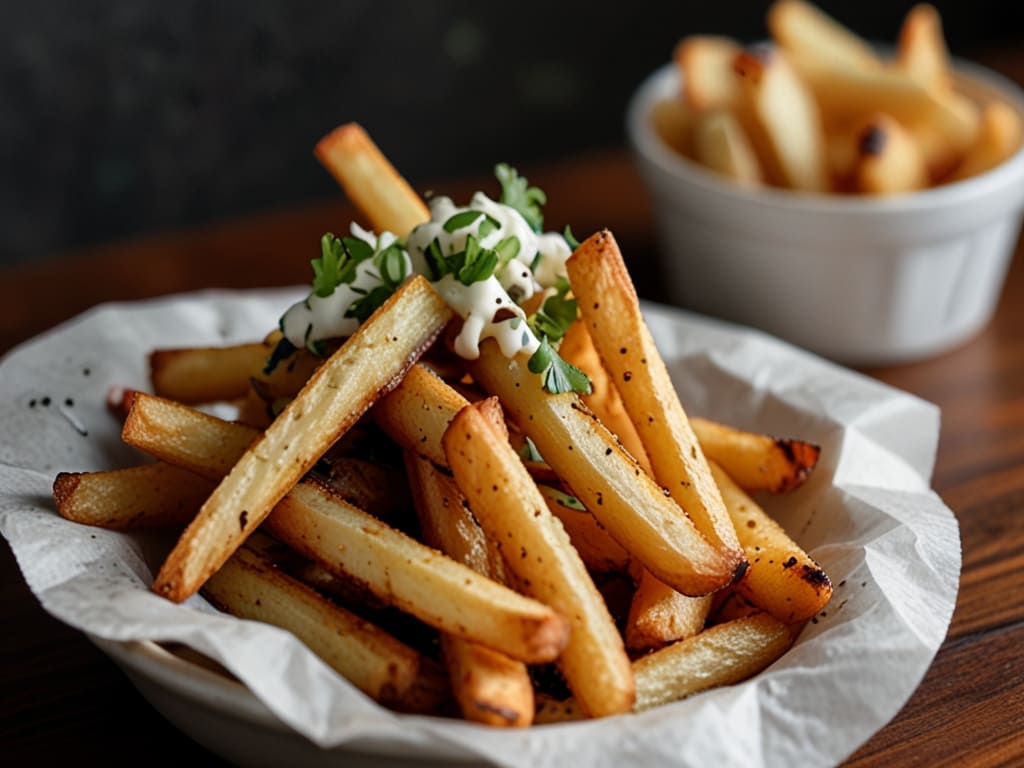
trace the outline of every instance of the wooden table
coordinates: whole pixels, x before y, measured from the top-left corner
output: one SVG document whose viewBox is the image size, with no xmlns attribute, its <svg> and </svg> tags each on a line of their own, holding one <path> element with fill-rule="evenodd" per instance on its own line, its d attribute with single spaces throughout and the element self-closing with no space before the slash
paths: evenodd
<svg viewBox="0 0 1024 768">
<path fill-rule="evenodd" d="M 1019 517 L 1024 507 L 1024 257 L 1019 246 L 996 317 L 980 335 L 953 352 L 923 363 L 869 371 L 871 375 L 941 405 L 944 416 L 934 486 L 960 519 L 964 552 L 961 590 L 949 634 L 924 682 L 896 718 L 849 759 L 848 766 L 1024 765 L 1024 533 Z M 36 266 L 14 268 L 0 274 L 0 351 L 97 303 L 213 287 L 247 288 L 309 282 L 309 261 L 322 231 L 343 229 L 352 213 L 340 200 L 208 228 L 97 248 Z M 0 557 L 0 606 L 4 620 L 0 698 L 0 741 L 7 764 L 64 759 L 90 764 L 145 754 L 158 764 L 211 756 L 163 721 L 134 690 L 115 666 L 78 634 L 46 615 L 26 588 L 6 544 Z M 549 194 L 548 221 L 559 226 L 568 221 L 579 234 L 607 226 L 615 231 L 645 297 L 661 300 L 648 200 L 626 155 L 615 153 L 584 158 L 556 167 L 524 169 Z M 433 184 L 463 200 L 477 184 Z"/>
</svg>

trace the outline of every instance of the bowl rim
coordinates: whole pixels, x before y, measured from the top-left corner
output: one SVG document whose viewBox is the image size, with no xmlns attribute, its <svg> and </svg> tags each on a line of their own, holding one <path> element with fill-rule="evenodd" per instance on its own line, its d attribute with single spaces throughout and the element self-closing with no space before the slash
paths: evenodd
<svg viewBox="0 0 1024 768">
<path fill-rule="evenodd" d="M 1010 158 L 994 168 L 971 177 L 909 193 L 880 196 L 859 196 L 799 191 L 767 186 L 752 188 L 741 186 L 683 156 L 667 145 L 654 128 L 650 115 L 654 103 L 682 84 L 676 63 L 669 61 L 646 76 L 631 96 L 626 110 L 626 132 L 633 149 L 640 157 L 677 181 L 702 188 L 708 192 L 740 201 L 791 212 L 825 215 L 895 216 L 944 208 L 953 208 L 1020 183 L 1024 178 L 1024 142 Z M 953 57 L 953 71 L 957 77 L 996 92 L 1015 109 L 1024 121 L 1024 88 L 1003 75 L 979 64 Z"/>
</svg>

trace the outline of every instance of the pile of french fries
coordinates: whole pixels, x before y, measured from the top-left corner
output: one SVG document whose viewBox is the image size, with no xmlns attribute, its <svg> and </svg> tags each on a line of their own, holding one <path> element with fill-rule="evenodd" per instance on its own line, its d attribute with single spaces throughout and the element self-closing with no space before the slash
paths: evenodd
<svg viewBox="0 0 1024 768">
<path fill-rule="evenodd" d="M 999 99 L 979 103 L 958 88 L 936 9 L 928 3 L 915 6 L 904 19 L 893 60 L 885 60 L 865 41 L 804 0 L 778 0 L 766 16 L 773 43 L 745 48 L 732 38 L 692 35 L 680 41 L 673 54 L 683 84 L 677 97 L 659 103 L 654 112 L 655 126 L 664 140 L 683 155 L 744 186 L 769 185 L 808 192 L 881 195 L 910 192 L 971 177 L 998 166 L 1021 148 L 1024 127 L 1019 111 Z"/>
<path fill-rule="evenodd" d="M 153 392 L 116 391 L 109 404 L 123 421 L 123 440 L 157 461 L 109 471 L 59 474 L 53 486 L 57 509 L 67 520 L 125 530 L 160 524 L 184 529 L 153 582 L 154 592 L 179 602 L 198 592 L 226 612 L 287 628 L 367 696 L 396 711 L 460 716 L 501 728 L 638 711 L 752 676 L 776 660 L 831 597 L 828 576 L 758 505 L 750 494 L 791 492 L 814 470 L 820 451 L 806 441 L 777 439 L 686 416 L 652 338 L 613 235 L 605 230 L 582 242 L 566 265 L 579 313 L 559 352 L 590 375 L 590 394 L 545 392 L 522 354 L 509 360 L 489 338 L 475 361 L 456 359 L 446 347 L 459 321 L 422 275 L 408 280 L 349 338 L 337 341 L 323 358 L 303 349 L 268 373 L 263 369 L 277 339 L 223 348 L 161 349 L 149 356 Z M 316 153 L 375 227 L 403 234 L 430 214 L 360 127 L 349 123 L 322 139 Z M 238 404 L 238 421 L 217 419 L 195 406 L 224 400 Z"/>
</svg>

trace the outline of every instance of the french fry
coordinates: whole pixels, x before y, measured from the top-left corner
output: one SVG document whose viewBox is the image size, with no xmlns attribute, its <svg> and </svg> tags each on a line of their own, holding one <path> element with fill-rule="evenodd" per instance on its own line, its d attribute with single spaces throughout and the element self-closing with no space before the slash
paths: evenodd
<svg viewBox="0 0 1024 768">
<path fill-rule="evenodd" d="M 379 426 L 396 442 L 404 448 L 415 452 L 439 466 L 446 466 L 447 459 L 443 451 L 441 439 L 452 419 L 468 402 L 462 395 L 422 365 L 412 367 L 399 385 L 374 406 L 372 413 Z"/>
<path fill-rule="evenodd" d="M 644 571 L 631 603 L 626 625 L 625 639 L 627 647 L 632 651 L 656 649 L 675 641 L 697 634 L 704 627 L 713 596 L 693 597 L 683 595 L 657 579 L 648 571 Z"/>
<path fill-rule="evenodd" d="M 525 727 L 533 721 L 534 703 L 532 682 L 525 664 L 483 646 L 448 634 L 442 634 L 440 643 L 452 690 L 466 720 L 497 726 Z M 429 461 L 407 450 L 406 463 L 424 541 L 482 574 L 504 583 L 504 564 L 499 553 L 489 542 L 469 509 L 465 498 L 452 477 L 443 474 Z"/>
<path fill-rule="evenodd" d="M 436 664 L 382 630 L 328 600 L 306 586 L 276 569 L 269 558 L 245 547 L 240 547 L 203 586 L 202 594 L 221 609 L 243 618 L 272 624 L 290 631 L 331 667 L 365 693 L 383 704 L 402 711 L 431 713 L 449 694 L 444 675 Z"/>
<path fill-rule="evenodd" d="M 712 464 L 712 471 L 722 493 L 750 565 L 736 588 L 753 603 L 783 622 L 790 623 L 806 621 L 822 610 L 832 595 L 832 585 L 825 571 L 794 542 L 778 523 L 769 516 L 717 465 Z"/>
<path fill-rule="evenodd" d="M 369 407 L 396 383 L 441 331 L 453 313 L 422 276 L 403 284 L 316 372 L 300 393 L 243 455 L 200 510 L 162 566 L 152 587 L 156 593 L 178 602 L 195 592 L 265 517 L 286 492 Z"/>
<path fill-rule="evenodd" d="M 793 57 L 815 61 L 820 60 L 835 61 L 848 68 L 858 70 L 882 69 L 882 63 L 868 43 L 813 5 L 801 0 L 781 0 L 772 5 L 767 16 L 767 25 L 773 38 Z"/>
<path fill-rule="evenodd" d="M 735 114 L 727 110 L 717 110 L 699 116 L 694 122 L 691 141 L 693 158 L 706 167 L 744 186 L 754 186 L 764 183 L 764 173 L 754 147 Z"/>
<path fill-rule="evenodd" d="M 681 98 L 670 98 L 657 103 L 652 113 L 652 119 L 656 132 L 667 145 L 682 155 L 689 155 L 690 134 L 693 116 Z"/>
<path fill-rule="evenodd" d="M 614 238 L 609 231 L 602 231 L 583 242 L 566 264 L 569 278 L 584 321 L 604 364 L 610 372 L 650 460 L 654 477 L 688 515 L 698 530 L 737 568 L 744 561 L 736 535 L 696 437 L 640 310 L 639 301 Z"/>
<path fill-rule="evenodd" d="M 770 183 L 802 191 L 821 192 L 828 190 L 828 177 L 825 166 L 825 150 L 823 122 L 815 96 L 790 64 L 785 54 L 779 49 L 758 48 L 744 51 L 735 58 L 734 66 L 742 85 L 744 126 L 758 154 L 766 177 Z"/>
<path fill-rule="evenodd" d="M 277 505 L 264 523 L 271 534 L 333 573 L 361 580 L 377 597 L 442 631 L 477 642 L 528 663 L 543 663 L 555 659 L 568 642 L 569 624 L 550 608 L 537 601 L 521 595 L 383 523 L 334 496 L 324 485 L 307 480 L 294 487 Z"/>
<path fill-rule="evenodd" d="M 943 34 L 941 17 L 933 5 L 922 3 L 913 7 L 906 16 L 898 37 L 897 65 L 915 80 L 930 90 L 948 90 L 952 88 L 952 78 L 950 61 Z"/>
<path fill-rule="evenodd" d="M 350 122 L 337 128 L 318 142 L 315 149 L 315 156 L 343 188 L 347 196 L 366 218 L 372 229 L 378 232 L 389 231 L 401 237 L 406 236 L 414 227 L 430 219 L 429 209 L 360 126 Z"/>
<path fill-rule="evenodd" d="M 696 35 L 685 38 L 677 44 L 672 56 L 682 77 L 684 103 L 693 112 L 699 113 L 715 110 L 734 108 L 741 97 L 739 83 L 733 69 L 733 62 L 741 50 L 739 44 L 728 38 L 703 35 Z"/>
<path fill-rule="evenodd" d="M 622 640 L 607 608 L 558 519 L 554 517 L 508 441 L 500 404 L 493 398 L 460 410 L 442 440 L 448 461 L 458 483 L 490 539 L 502 550 L 507 564 L 524 591 L 547 604 L 569 619 L 573 631 L 557 663 L 584 712 L 595 717 L 630 711 L 635 696 L 632 673 Z"/>
<path fill-rule="evenodd" d="M 66 519 L 79 523 L 117 530 L 131 530 L 148 527 L 184 525 L 191 521 L 215 486 L 213 482 L 186 470 L 160 462 L 121 469 L 83 473 L 60 472 L 54 481 L 53 494 L 58 513 Z"/>
<path fill-rule="evenodd" d="M 878 195 L 884 195 L 910 192 L 925 188 L 930 183 L 930 176 L 924 155 L 914 136 L 904 129 L 900 123 L 884 113 L 879 113 L 868 119 L 859 129 L 857 145 L 858 155 L 853 175 L 856 192 Z"/>
<path fill-rule="evenodd" d="M 960 180 L 983 173 L 996 167 L 1006 161 L 1021 148 L 1024 137 L 1024 125 L 1020 114 L 1008 104 L 998 101 L 986 103 L 982 113 L 980 129 L 975 143 L 970 147 L 950 178 L 951 182 Z"/>
<path fill-rule="evenodd" d="M 784 624 L 768 614 L 762 613 L 716 625 L 694 636 L 665 647 L 633 662 L 637 693 L 634 711 L 641 712 L 713 688 L 738 683 L 753 676 L 769 666 L 791 647 L 799 631 L 799 627 Z M 535 718 L 536 724 L 579 720 L 583 715 L 576 700 L 558 701 L 542 696 Z"/>
<path fill-rule="evenodd" d="M 218 418 L 173 401 L 140 392 L 136 393 L 122 429 L 122 438 L 124 442 L 155 457 L 204 477 L 218 482 L 226 476 L 250 446 L 260 435 L 259 430 L 239 424 L 229 424 Z"/>
<path fill-rule="evenodd" d="M 634 593 L 627 617 L 625 633 L 627 647 L 631 649 L 657 647 L 682 638 L 700 629 L 707 613 L 707 601 L 703 598 L 683 595 L 658 579 L 645 569 L 640 569 L 637 588 Z M 610 428 L 637 459 L 647 474 L 652 474 L 650 463 L 636 428 L 628 415 L 617 387 L 603 364 L 583 321 L 579 320 L 571 325 L 560 347 L 560 355 L 585 371 L 592 382 L 592 393 L 582 396 L 601 421 Z M 549 506 L 560 517 L 591 570 L 601 570 L 595 566 L 603 561 L 615 564 L 614 553 L 604 542 L 610 539 L 603 527 L 596 532 L 600 536 L 586 537 L 587 529 L 582 523 L 589 518 L 584 514 L 559 511 L 549 498 Z"/>
<path fill-rule="evenodd" d="M 611 537 L 601 524 L 575 497 L 549 485 L 538 483 L 537 487 L 552 514 L 560 520 L 574 547 L 589 570 L 596 573 L 620 572 L 625 574 L 630 570 L 631 560 L 629 553 Z"/>
<path fill-rule="evenodd" d="M 262 342 L 221 347 L 202 347 L 153 350 L 149 356 L 150 377 L 155 394 L 187 404 L 196 404 L 235 400 L 245 396 L 249 388 L 250 377 L 265 364 L 270 351 Z"/>
<path fill-rule="evenodd" d="M 480 358 L 469 365 L 473 376 L 488 392 L 497 396 L 514 421 L 533 441 L 544 458 L 609 532 L 629 553 L 662 580 L 684 594 L 705 595 L 725 585 L 742 572 L 742 567 L 710 544 L 677 505 L 658 486 L 573 393 L 554 395 L 542 390 L 539 376 L 528 371 L 526 355 L 507 360 L 490 338 L 482 344 Z"/>
<path fill-rule="evenodd" d="M 723 467 L 732 479 L 748 492 L 765 491 L 773 493 L 784 493 L 800 487 L 814 469 L 820 456 L 820 446 L 801 440 L 775 438 L 767 435 L 748 432 L 698 417 L 691 417 L 690 423 L 707 458 L 716 462 Z"/>
</svg>

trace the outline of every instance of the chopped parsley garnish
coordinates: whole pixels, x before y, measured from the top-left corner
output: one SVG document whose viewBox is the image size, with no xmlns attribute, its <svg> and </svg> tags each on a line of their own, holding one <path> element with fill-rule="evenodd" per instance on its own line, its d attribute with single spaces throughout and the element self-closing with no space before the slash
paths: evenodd
<svg viewBox="0 0 1024 768">
<path fill-rule="evenodd" d="M 448 255 L 444 254 L 439 240 L 435 239 L 431 242 L 425 254 L 431 281 L 436 281 L 449 274 L 453 275 L 458 281 L 467 286 L 486 280 L 493 275 L 500 259 L 498 249 L 490 249 L 482 247 L 478 239 L 472 235 L 467 235 L 465 249 Z"/>
<path fill-rule="evenodd" d="M 398 242 L 394 242 L 374 257 L 374 263 L 382 283 L 366 293 L 353 288 L 355 292 L 363 294 L 353 302 L 346 311 L 345 316 L 357 318 L 361 324 L 393 294 L 406 278 L 406 262 L 402 247 Z"/>
<path fill-rule="evenodd" d="M 330 296 L 339 285 L 351 282 L 354 278 L 358 264 L 373 256 L 374 248 L 360 238 L 348 237 L 339 238 L 331 233 L 325 233 L 321 239 L 321 257 L 310 262 L 314 272 L 313 294 L 322 297 Z"/>
<path fill-rule="evenodd" d="M 506 164 L 502 163 L 495 166 L 495 174 L 502 187 L 500 202 L 511 207 L 519 212 L 534 231 L 540 233 L 543 228 L 543 214 L 542 207 L 547 201 L 546 194 L 540 189 L 536 187 L 530 187 L 526 178 L 519 176 L 517 170 Z"/>
<path fill-rule="evenodd" d="M 539 462 L 543 462 L 544 460 L 533 441 L 529 436 L 524 436 L 525 440 L 524 444 L 520 450 L 520 454 L 521 458 L 527 461 Z"/>
</svg>

